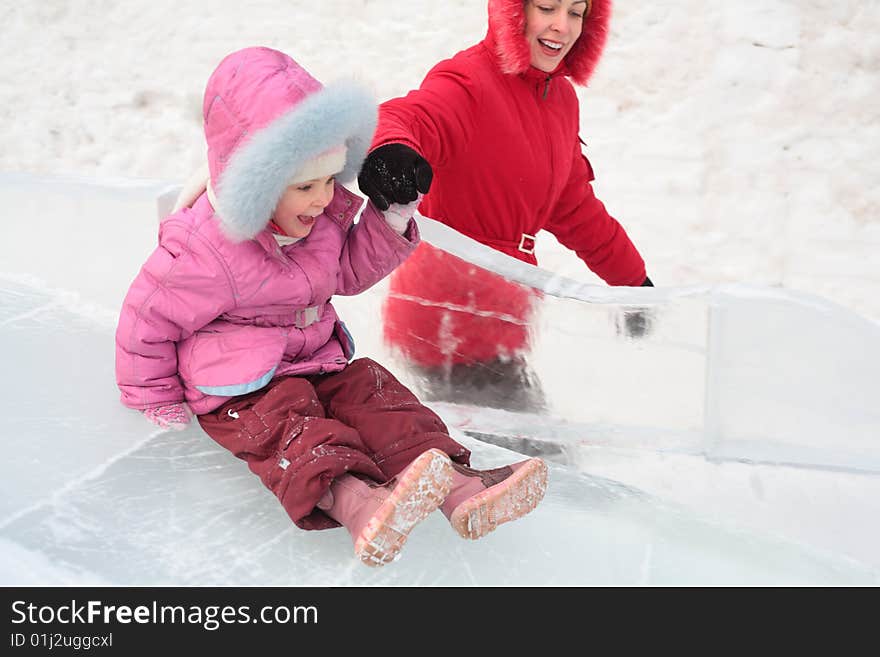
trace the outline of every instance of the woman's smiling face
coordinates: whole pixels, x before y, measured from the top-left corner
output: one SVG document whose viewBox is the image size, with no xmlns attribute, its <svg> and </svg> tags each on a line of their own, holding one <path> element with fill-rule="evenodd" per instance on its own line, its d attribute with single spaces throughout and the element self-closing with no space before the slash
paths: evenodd
<svg viewBox="0 0 880 657">
<path fill-rule="evenodd" d="M 563 60 L 581 34 L 584 19 L 590 9 L 590 0 L 527 0 L 525 6 L 526 27 L 525 34 L 530 49 L 531 65 L 540 70 L 549 73 L 554 71 Z"/>
</svg>

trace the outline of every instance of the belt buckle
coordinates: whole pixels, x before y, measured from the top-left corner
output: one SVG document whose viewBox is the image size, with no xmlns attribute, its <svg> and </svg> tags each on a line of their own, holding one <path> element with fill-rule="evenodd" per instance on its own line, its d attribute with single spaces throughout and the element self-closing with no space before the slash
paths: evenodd
<svg viewBox="0 0 880 657">
<path fill-rule="evenodd" d="M 518 247 L 518 250 L 529 255 L 533 255 L 534 253 L 536 242 L 536 237 L 525 233 L 523 233 Z M 528 239 L 528 245 L 525 243 Z"/>
<path fill-rule="evenodd" d="M 296 328 L 303 329 L 318 321 L 320 314 L 320 306 L 312 306 L 302 309 L 296 310 L 294 314 L 294 321 Z"/>
</svg>

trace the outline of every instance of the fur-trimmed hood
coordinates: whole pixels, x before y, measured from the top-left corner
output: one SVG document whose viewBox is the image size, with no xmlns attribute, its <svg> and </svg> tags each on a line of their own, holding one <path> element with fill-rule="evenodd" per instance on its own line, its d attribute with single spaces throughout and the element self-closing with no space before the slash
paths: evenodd
<svg viewBox="0 0 880 657">
<path fill-rule="evenodd" d="M 492 44 L 502 71 L 507 74 L 523 74 L 530 68 L 530 53 L 528 44 L 525 38 L 525 12 L 523 0 L 489 0 L 488 5 L 489 40 Z M 611 12 L 611 0 L 592 0 L 592 7 L 589 15 L 585 18 L 581 35 L 564 59 L 562 73 L 571 77 L 575 83 L 582 85 L 586 84 L 599 61 L 607 39 Z"/>
<path fill-rule="evenodd" d="M 338 177 L 340 182 L 352 181 L 359 171 L 376 126 L 377 106 L 370 93 L 353 82 L 343 82 L 325 87 L 290 57 L 276 50 L 262 47 L 253 47 L 234 52 L 223 59 L 207 82 L 203 110 L 213 204 L 225 233 L 236 240 L 252 238 L 267 226 L 276 205 L 293 175 L 310 159 L 342 144 L 348 148 L 345 168 Z"/>
</svg>

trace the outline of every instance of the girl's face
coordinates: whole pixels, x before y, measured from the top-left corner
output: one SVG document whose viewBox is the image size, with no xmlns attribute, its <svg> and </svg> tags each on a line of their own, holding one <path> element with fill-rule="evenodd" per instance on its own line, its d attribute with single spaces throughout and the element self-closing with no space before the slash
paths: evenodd
<svg viewBox="0 0 880 657">
<path fill-rule="evenodd" d="M 525 9 L 526 25 L 525 34 L 530 48 L 531 58 L 531 65 L 540 70 L 549 73 L 555 70 L 580 36 L 583 25 L 583 21 L 591 6 L 590 0 L 526 0 Z"/>
<path fill-rule="evenodd" d="M 318 215 L 322 213 L 333 197 L 334 191 L 334 176 L 328 176 L 290 185 L 285 191 L 278 203 L 272 218 L 275 222 L 288 236 L 296 238 L 304 238 L 310 233 Z"/>
</svg>

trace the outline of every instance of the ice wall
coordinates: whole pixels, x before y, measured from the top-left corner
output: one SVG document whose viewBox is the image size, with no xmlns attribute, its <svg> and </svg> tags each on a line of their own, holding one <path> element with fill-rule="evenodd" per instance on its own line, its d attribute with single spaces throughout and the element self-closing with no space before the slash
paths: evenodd
<svg viewBox="0 0 880 657">
<path fill-rule="evenodd" d="M 880 472 L 880 379 L 880 325 L 828 300 L 807 293 L 744 285 L 695 286 L 686 288 L 604 288 L 530 266 L 477 243 L 429 219 L 420 218 L 424 239 L 462 258 L 461 267 L 480 266 L 545 293 L 537 305 L 534 335 L 536 368 L 550 399 L 549 414 L 589 427 L 613 425 L 640 432 L 648 426 L 656 431 L 645 440 L 660 440 L 719 459 L 737 459 Z M 627 315 L 642 313 L 646 327 L 643 335 L 626 331 Z"/>
</svg>

